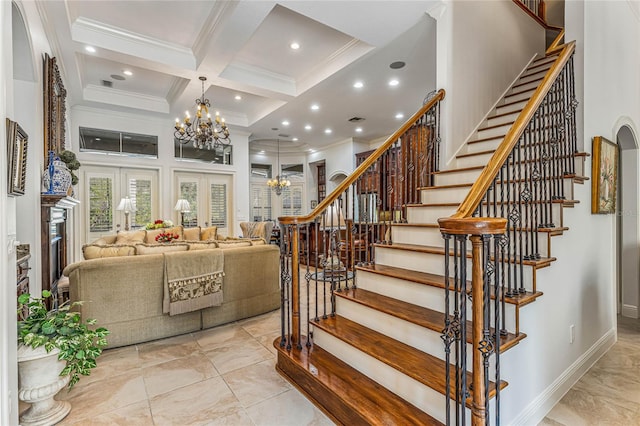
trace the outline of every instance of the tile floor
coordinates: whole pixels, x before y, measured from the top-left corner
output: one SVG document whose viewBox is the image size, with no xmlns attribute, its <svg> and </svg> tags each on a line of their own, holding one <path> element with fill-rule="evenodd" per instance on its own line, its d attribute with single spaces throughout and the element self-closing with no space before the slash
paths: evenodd
<svg viewBox="0 0 640 426">
<path fill-rule="evenodd" d="M 148 343 L 105 351 L 91 376 L 83 378 L 73 390 L 60 392 L 58 398 L 72 401 L 72 411 L 59 425 L 230 425 L 239 426 L 330 425 L 334 424 L 275 371 L 275 350 L 271 344 L 279 334 L 279 310 L 265 315 L 204 331 Z M 563 425 L 567 426 L 590 425 L 640 425 L 640 321 L 619 318 L 618 341 L 549 413 L 539 426 Z"/>
</svg>

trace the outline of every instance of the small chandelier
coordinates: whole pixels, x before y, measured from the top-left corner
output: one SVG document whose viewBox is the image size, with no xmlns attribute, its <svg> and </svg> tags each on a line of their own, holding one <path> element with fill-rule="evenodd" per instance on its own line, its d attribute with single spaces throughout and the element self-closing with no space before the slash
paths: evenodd
<svg viewBox="0 0 640 426">
<path fill-rule="evenodd" d="M 195 118 L 192 123 L 189 111 L 186 111 L 184 119 L 182 123 L 176 117 L 174 137 L 181 143 L 185 144 L 192 142 L 194 147 L 200 149 L 206 148 L 211 149 L 230 145 L 229 131 L 224 119 L 220 117 L 217 111 L 213 122 L 209 113 L 210 101 L 204 97 L 204 82 L 208 79 L 203 76 L 198 78 L 202 81 L 202 94 L 201 98 L 195 100 L 197 107 Z"/>
<path fill-rule="evenodd" d="M 290 186 L 291 182 L 283 176 L 282 177 L 278 174 L 274 179 L 268 179 L 267 184 L 278 196 L 282 194 L 283 189 Z M 278 170 L 280 170 L 279 151 L 279 138 L 277 141 L 277 162 Z"/>
</svg>

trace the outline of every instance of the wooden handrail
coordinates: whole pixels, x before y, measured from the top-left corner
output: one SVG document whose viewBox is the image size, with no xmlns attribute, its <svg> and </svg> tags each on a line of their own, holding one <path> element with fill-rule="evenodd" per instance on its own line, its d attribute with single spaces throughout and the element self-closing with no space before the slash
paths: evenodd
<svg viewBox="0 0 640 426">
<path fill-rule="evenodd" d="M 565 31 L 563 28 L 551 44 L 547 49 L 545 53 L 548 55 L 555 53 L 557 50 L 561 49 L 561 45 L 560 44 L 565 35 Z"/>
<path fill-rule="evenodd" d="M 513 2 L 517 4 L 524 11 L 544 28 L 550 30 L 554 30 L 559 31 L 564 28 L 552 25 L 549 25 L 546 21 L 546 6 L 542 6 L 542 11 L 543 17 L 539 16 L 533 11 L 528 8 L 522 1 L 518 0 L 513 0 Z"/>
<path fill-rule="evenodd" d="M 464 218 L 471 217 L 518 141 L 553 84 L 570 58 L 575 48 L 575 40 L 567 44 L 564 44 L 558 58 L 546 74 L 542 82 L 533 94 L 512 126 L 506 134 L 504 139 L 487 164 L 465 198 L 451 218 Z"/>
<path fill-rule="evenodd" d="M 386 151 L 393 145 L 398 138 L 408 131 L 411 126 L 425 113 L 445 97 L 445 89 L 440 89 L 433 98 L 429 101 L 411 117 L 378 148 L 368 157 L 335 189 L 323 200 L 322 200 L 312 212 L 303 216 L 284 216 L 278 217 L 278 221 L 283 225 L 308 223 L 313 221 L 317 217 L 325 210 L 353 183 L 361 176 L 365 173 L 367 169 L 375 163 L 382 155 Z"/>
</svg>

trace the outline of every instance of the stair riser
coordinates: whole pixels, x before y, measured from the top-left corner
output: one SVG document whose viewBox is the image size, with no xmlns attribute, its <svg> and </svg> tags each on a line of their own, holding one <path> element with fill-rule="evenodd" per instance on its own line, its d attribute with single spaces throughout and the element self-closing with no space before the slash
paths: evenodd
<svg viewBox="0 0 640 426">
<path fill-rule="evenodd" d="M 376 247 L 376 264 L 382 265 L 393 266 L 406 269 L 435 274 L 440 275 L 444 275 L 445 270 L 444 257 L 438 254 L 415 252 L 404 250 L 399 250 L 380 247 Z M 533 267 L 525 265 L 522 270 L 524 286 L 527 290 L 532 290 L 533 286 Z M 471 280 L 472 263 L 471 259 L 467 258 L 466 267 L 467 280 Z M 519 265 L 512 265 L 510 270 L 519 269 Z M 453 263 L 451 258 L 450 264 L 450 268 L 453 268 Z M 449 272 L 453 277 L 453 271 Z"/>
<path fill-rule="evenodd" d="M 438 218 L 451 216 L 457 209 L 457 206 L 437 206 L 423 207 L 415 206 L 407 210 L 407 219 L 409 223 L 417 223 L 421 224 L 436 223 Z"/>
<path fill-rule="evenodd" d="M 482 139 L 492 137 L 502 136 L 506 134 L 512 125 L 512 123 L 507 123 L 497 127 L 493 127 L 488 129 L 482 128 L 478 129 L 476 136 L 472 139 Z"/>
<path fill-rule="evenodd" d="M 527 82 L 541 78 L 543 78 L 551 66 L 546 66 L 544 67 L 536 68 L 531 70 L 527 70 L 517 82 L 516 84 Z"/>
<path fill-rule="evenodd" d="M 357 284 L 358 288 L 374 292 L 423 307 L 442 312 L 444 311 L 444 289 L 437 287 L 421 284 L 396 278 L 383 276 L 379 274 L 370 273 L 366 271 L 358 271 L 357 280 Z M 511 332 L 515 332 L 515 318 L 516 306 L 512 304 L 505 304 L 505 310 L 506 328 Z M 468 300 L 467 309 L 471 313 L 472 302 Z M 451 312 L 453 312 L 454 305 L 452 300 L 450 306 Z M 342 310 L 339 314 L 343 315 Z"/>
<path fill-rule="evenodd" d="M 474 153 L 497 149 L 504 139 L 503 137 L 498 137 L 493 139 L 485 141 L 475 143 L 467 144 L 463 153 Z"/>
<path fill-rule="evenodd" d="M 393 226 L 391 236 L 393 243 L 400 244 L 411 244 L 436 247 L 444 247 L 444 242 L 439 228 L 435 228 L 402 226 Z"/>
<path fill-rule="evenodd" d="M 502 99 L 496 107 L 493 114 L 496 115 L 505 113 L 509 111 L 520 110 L 522 110 L 527 103 L 528 99 L 509 105 L 504 106 L 505 103 Z"/>
<path fill-rule="evenodd" d="M 509 123 L 515 121 L 519 115 L 521 111 L 517 110 L 510 114 L 494 118 L 488 117 L 488 119 L 484 122 L 482 127 L 486 126 L 490 126 Z"/>
<path fill-rule="evenodd" d="M 437 174 L 434 175 L 434 183 L 436 186 L 441 185 L 449 185 L 467 183 L 472 183 L 476 181 L 481 172 L 481 168 L 477 170 L 457 171 L 457 172 Z"/>
<path fill-rule="evenodd" d="M 397 371 L 388 365 L 379 361 L 316 327 L 314 333 L 314 341 L 321 347 L 359 371 L 435 418 L 442 422 L 445 421 L 444 411 L 445 397 L 438 392 Z"/>
<path fill-rule="evenodd" d="M 520 81 L 517 83 L 519 86 L 511 89 L 508 93 L 509 94 L 513 93 L 514 92 L 519 92 L 525 90 L 535 90 L 538 86 L 540 84 L 541 80 L 539 80 L 534 77 L 535 78 L 528 78 L 523 81 Z M 519 85 L 522 83 L 526 83 L 527 84 Z"/>
<path fill-rule="evenodd" d="M 465 168 L 470 167 L 483 166 L 487 165 L 489 161 L 493 155 L 493 153 L 486 153 L 488 154 L 483 154 L 465 157 L 459 158 L 456 159 L 456 168 Z"/>
<path fill-rule="evenodd" d="M 505 96 L 501 102 L 501 104 L 509 103 L 517 101 L 525 100 L 529 100 L 534 91 L 530 90 L 516 95 L 509 95 Z"/>
<path fill-rule="evenodd" d="M 469 191 L 470 187 L 460 187 L 456 188 L 442 188 L 421 190 L 421 202 L 429 204 L 446 203 L 459 203 L 464 200 Z"/>
</svg>

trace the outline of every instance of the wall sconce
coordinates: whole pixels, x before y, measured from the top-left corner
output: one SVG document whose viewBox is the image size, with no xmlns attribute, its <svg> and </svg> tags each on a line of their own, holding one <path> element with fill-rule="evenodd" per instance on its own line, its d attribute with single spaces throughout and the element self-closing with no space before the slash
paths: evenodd
<svg viewBox="0 0 640 426">
<path fill-rule="evenodd" d="M 131 199 L 127 195 L 127 197 L 121 199 L 119 204 L 115 210 L 124 211 L 125 217 L 125 226 L 124 230 L 129 231 L 129 212 L 135 212 L 136 208 L 134 204 Z"/>
<path fill-rule="evenodd" d="M 184 225 L 184 214 L 190 212 L 190 205 L 187 199 L 178 199 L 176 204 L 174 208 L 174 210 L 179 211 L 181 214 L 181 225 L 185 226 Z"/>
</svg>

